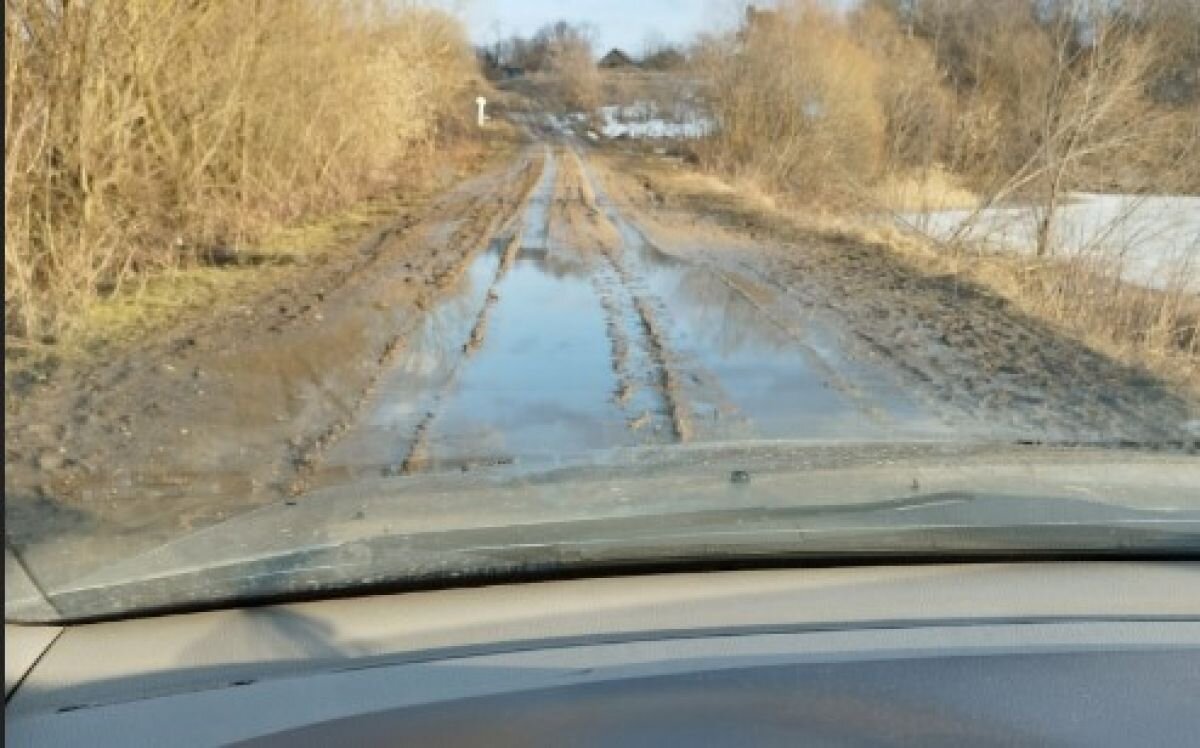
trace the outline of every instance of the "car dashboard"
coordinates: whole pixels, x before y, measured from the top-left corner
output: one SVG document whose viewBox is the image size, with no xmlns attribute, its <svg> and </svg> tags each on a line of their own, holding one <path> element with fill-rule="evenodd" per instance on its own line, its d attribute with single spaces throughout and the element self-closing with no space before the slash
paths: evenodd
<svg viewBox="0 0 1200 748">
<path fill-rule="evenodd" d="M 411 744 L 739 745 L 1186 744 L 1200 731 L 1200 563 L 1099 561 L 858 566 L 650 574 L 406 592 L 55 627 L 6 625 L 6 739 L 12 745 L 380 745 Z"/>
</svg>

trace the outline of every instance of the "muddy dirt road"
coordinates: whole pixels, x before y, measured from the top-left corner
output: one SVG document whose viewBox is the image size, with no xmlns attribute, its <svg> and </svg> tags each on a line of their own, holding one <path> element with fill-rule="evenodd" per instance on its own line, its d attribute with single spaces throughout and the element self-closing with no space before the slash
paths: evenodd
<svg viewBox="0 0 1200 748">
<path fill-rule="evenodd" d="M 805 439 L 818 441 L 1025 440 L 1034 439 L 1100 441 L 1127 434 L 1130 423 L 1144 438 L 1185 439 L 1189 404 L 1142 381 L 1089 401 L 1085 382 L 1064 382 L 1058 392 L 1020 380 L 1008 395 L 1003 373 L 988 376 L 966 362 L 935 380 L 898 351 L 899 337 L 881 345 L 879 323 L 849 328 L 836 307 L 796 295 L 805 284 L 782 282 L 769 254 L 694 236 L 655 243 L 624 202 L 612 199 L 580 147 L 569 143 L 544 144 L 541 175 L 512 233 L 500 236 L 472 262 L 461 286 L 424 319 L 423 330 L 366 406 L 364 418 L 323 455 L 318 472 L 325 482 L 341 482 L 382 465 L 396 474 L 519 465 L 543 468 L 613 448 L 645 444 L 760 439 Z M 1066 347 L 1058 353 L 1097 378 L 1122 376 Z M 966 347 L 1011 345 L 1009 330 L 990 341 L 965 341 Z M 1048 343 L 1030 338 L 1027 356 L 1049 356 Z M 943 343 L 929 345 L 928 358 L 944 365 Z M 963 391 L 956 379 L 978 382 L 979 396 Z M 913 303 L 913 314 L 928 314 L 922 303 Z M 1022 361 L 1011 355 L 1008 370 Z"/>
<path fill-rule="evenodd" d="M 850 359 L 838 348 L 835 335 L 814 319 L 788 316 L 771 288 L 703 264 L 690 263 L 655 248 L 610 199 L 574 149 L 544 145 L 541 175 L 518 221 L 472 261 L 460 285 L 428 313 L 410 346 L 398 355 L 356 422 L 315 461 L 315 482 L 344 482 L 360 471 L 385 470 L 398 474 L 518 465 L 542 467 L 568 462 L 599 450 L 642 444 L 773 438 L 900 440 L 947 437 L 968 423 L 951 423 L 910 397 L 871 364 Z"/>
<path fill-rule="evenodd" d="M 714 207 L 674 205 L 570 139 L 543 137 L 503 170 L 462 185 L 434 206 L 430 219 L 398 237 L 372 239 L 349 268 L 314 278 L 262 303 L 252 325 L 209 323 L 158 347 L 61 381 L 9 413 L 18 423 L 6 437 L 8 538 L 24 555 L 68 576 L 83 563 L 130 552 L 269 502 L 302 500 L 307 491 L 382 476 L 549 468 L 639 445 L 782 439 L 828 441 L 1195 440 L 1196 402 L 1139 372 L 1122 367 L 970 290 L 899 265 L 869 248 L 790 243 L 729 226 Z"/>
</svg>

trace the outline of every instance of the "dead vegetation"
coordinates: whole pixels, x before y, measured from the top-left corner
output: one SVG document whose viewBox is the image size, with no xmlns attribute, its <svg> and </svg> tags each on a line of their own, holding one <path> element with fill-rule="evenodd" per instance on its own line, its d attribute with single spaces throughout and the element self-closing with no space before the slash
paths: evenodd
<svg viewBox="0 0 1200 748">
<path fill-rule="evenodd" d="M 879 203 L 874 187 L 887 180 L 920 183 L 930 174 L 943 183 L 947 175 L 989 205 L 1017 197 L 1042 201 L 1051 217 L 1066 190 L 1088 189 L 1133 192 L 1200 192 L 1200 82 L 1195 71 L 1200 58 L 1200 7 L 1175 0 L 1152 0 L 1139 4 L 1003 0 L 993 3 L 961 3 L 942 0 L 870 0 L 846 15 L 817 0 L 786 0 L 773 12 L 750 15 L 737 33 L 703 39 L 693 52 L 694 70 L 705 80 L 720 130 L 702 153 L 707 163 L 730 174 L 749 175 L 796 200 L 827 205 Z"/>
<path fill-rule="evenodd" d="M 760 198 L 760 207 L 794 215 L 816 230 L 854 235 L 928 265 L 932 271 L 957 273 L 999 293 L 1027 311 L 1125 361 L 1150 362 L 1155 370 L 1196 387 L 1200 372 L 1200 305 L 1195 292 L 1195 263 L 1180 263 L 1160 289 L 1144 288 L 1121 278 L 1128 246 L 1111 247 L 1105 252 L 1067 252 L 1055 227 L 1073 192 L 1083 190 L 1147 194 L 1200 193 L 1200 7 L 1188 0 L 1152 0 L 1140 3 L 1049 2 L 1028 0 L 964 3 L 947 0 L 870 0 L 846 15 L 813 0 L 786 0 L 773 12 L 750 15 L 737 34 L 707 40 L 693 53 L 708 81 L 720 132 L 699 150 L 703 164 Z M 987 208 L 1023 205 L 1031 214 L 1031 257 L 993 253 L 966 241 L 967 231 Z M 965 208 L 970 212 L 958 234 L 937 239 L 891 228 L 902 212 Z M 1115 237 L 1124 213 L 1099 230 Z"/>
<path fill-rule="evenodd" d="M 600 250 L 607 252 L 619 247 L 621 239 L 616 229 L 599 208 L 590 182 L 585 175 L 584 166 L 573 149 L 558 149 L 555 154 L 558 171 L 550 214 L 551 218 L 551 237 L 554 244 L 576 247 L 582 253 L 586 254 Z"/>
<path fill-rule="evenodd" d="M 591 43 L 586 36 L 578 33 L 554 40 L 549 50 L 548 69 L 557 86 L 559 99 L 569 108 L 587 111 L 599 105 L 600 76 L 593 59 Z"/>
<path fill-rule="evenodd" d="M 950 252 L 923 237 L 888 229 L 873 229 L 846 224 L 825 227 L 836 235 L 854 236 L 899 254 L 932 271 L 951 273 L 976 283 L 1013 302 L 1018 309 L 1050 323 L 1070 337 L 1077 337 L 1120 362 L 1139 365 L 1200 395 L 1200 297 L 1182 288 L 1151 289 L 1121 279 L 1108 263 L 1082 257 L 1068 259 L 1031 257 L 959 247 Z"/>
<path fill-rule="evenodd" d="M 979 288 L 1011 304 L 1015 309 L 1045 323 L 1068 339 L 1077 339 L 1115 361 L 1148 371 L 1196 395 L 1200 395 L 1200 297 L 1179 288 L 1150 289 L 1119 279 L 1105 263 L 1017 255 L 962 246 L 947 247 L 918 234 L 867 222 L 843 211 L 790 203 L 744 182 L 733 185 L 716 175 L 686 168 L 675 162 L 614 155 L 605 170 L 617 199 L 626 205 L 644 206 L 643 220 L 655 221 L 653 216 L 678 216 L 677 221 L 655 224 L 656 233 L 670 237 L 675 231 L 694 232 L 697 215 L 731 231 L 719 241 L 737 247 L 741 238 L 804 243 L 812 239 L 863 246 L 885 253 L 928 278 L 956 279 L 965 288 Z M 746 244 L 748 252 L 757 244 Z"/>
<path fill-rule="evenodd" d="M 593 30 L 587 25 L 559 21 L 542 27 L 530 37 L 512 36 L 480 50 L 480 57 L 485 70 L 492 77 L 503 76 L 504 69 L 516 71 L 522 76 L 529 76 L 537 81 L 539 98 L 553 100 L 556 108 L 589 110 L 599 104 L 601 77 L 594 61 Z"/>
<path fill-rule="evenodd" d="M 200 264 L 213 253 L 236 253 L 260 240 L 276 227 L 353 204 L 435 157 L 434 147 L 470 116 L 464 93 L 476 77 L 473 58 L 461 28 L 452 16 L 406 4 L 390 9 L 371 2 L 165 3 L 136 0 L 54 1 L 12 0 L 5 12 L 5 333 L 10 346 L 55 339 L 74 327 L 97 298 L 120 296 L 162 278 L 165 272 Z"/>
<path fill-rule="evenodd" d="M 790 3 L 771 16 L 773 22 L 748 25 L 737 38 L 714 40 L 696 53 L 697 64 L 711 82 L 711 101 L 720 128 L 706 150 L 706 160 L 720 169 L 758 179 L 770 187 L 827 201 L 842 200 L 848 187 L 872 179 L 879 170 L 883 152 L 884 118 L 877 94 L 880 71 L 877 62 L 855 43 L 849 29 L 834 12 L 812 3 Z"/>
</svg>

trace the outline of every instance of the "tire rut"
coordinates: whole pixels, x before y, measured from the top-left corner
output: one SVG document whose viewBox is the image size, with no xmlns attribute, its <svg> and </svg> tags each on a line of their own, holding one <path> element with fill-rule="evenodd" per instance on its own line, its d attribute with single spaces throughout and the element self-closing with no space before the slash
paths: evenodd
<svg viewBox="0 0 1200 748">
<path fill-rule="evenodd" d="M 429 436 L 432 426 L 438 415 L 440 405 L 454 388 L 460 372 L 473 355 L 479 351 L 485 341 L 489 314 L 499 299 L 498 287 L 512 265 L 520 249 L 522 234 L 518 231 L 505 241 L 505 248 L 495 274 L 489 286 L 483 306 L 480 310 L 466 342 L 461 346 L 462 354 L 434 398 L 430 408 L 416 426 L 404 457 L 395 465 L 383 468 L 384 476 L 410 475 L 423 471 L 430 462 Z"/>
<path fill-rule="evenodd" d="M 499 286 L 519 255 L 527 226 L 513 228 L 510 237 L 496 237 L 506 245 L 486 293 L 485 299 L 466 340 L 461 347 L 462 356 L 457 360 L 449 375 L 435 394 L 428 410 L 415 427 L 402 458 L 383 469 L 384 476 L 410 475 L 421 472 L 428 468 L 432 458 L 429 442 L 432 427 L 446 398 L 453 389 L 463 368 L 472 356 L 479 351 L 485 341 L 489 314 L 500 298 Z M 520 207 L 510 219 L 509 226 L 523 220 L 526 224 L 537 217 L 530 205 L 535 201 L 546 201 L 553 192 L 557 179 L 554 156 L 548 148 L 544 147 L 537 178 L 531 182 Z M 535 233 L 538 239 L 548 236 L 548 226 L 538 226 Z"/>
<path fill-rule="evenodd" d="M 347 410 L 347 417 L 333 423 L 297 449 L 297 454 L 293 461 L 293 476 L 285 492 L 293 497 L 308 491 L 327 451 L 350 431 L 374 395 L 385 373 L 392 368 L 419 323 L 419 315 L 414 315 L 385 345 L 377 358 L 374 373 Z M 458 280 L 476 258 L 480 248 L 509 235 L 506 251 L 502 258 L 499 273 L 507 272 L 520 239 L 520 231 L 513 226 L 525 210 L 544 165 L 528 157 L 517 171 L 518 198 L 510 211 L 503 211 L 504 200 L 497 202 L 491 194 L 480 195 L 473 202 L 473 210 L 491 208 L 497 212 L 488 222 L 482 237 L 496 237 L 484 242 L 479 235 L 453 235 L 452 242 L 472 245 L 476 249 L 465 253 L 461 259 L 434 279 L 436 289 L 444 289 Z M 486 313 L 493 301 L 490 293 L 464 349 L 464 355 L 479 347 L 486 329 Z M 418 300 L 417 307 L 425 311 L 432 304 L 433 292 L 427 292 Z M 420 442 L 427 424 L 423 421 L 417 428 L 414 443 Z M 401 466 L 410 458 L 407 454 Z"/>
</svg>

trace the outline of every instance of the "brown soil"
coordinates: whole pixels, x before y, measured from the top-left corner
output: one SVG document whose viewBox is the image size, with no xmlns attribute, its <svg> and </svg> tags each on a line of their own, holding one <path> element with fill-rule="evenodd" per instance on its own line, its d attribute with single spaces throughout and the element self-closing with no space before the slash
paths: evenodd
<svg viewBox="0 0 1200 748">
<path fill-rule="evenodd" d="M 165 539 L 162 535 L 204 525 L 295 492 L 324 448 L 344 430 L 391 356 L 404 346 L 407 328 L 440 290 L 452 284 L 476 254 L 516 215 L 540 171 L 536 153 L 524 152 L 517 158 L 481 159 L 470 167 L 477 175 L 427 200 L 399 210 L 356 242 L 278 276 L 251 296 L 219 304 L 208 313 L 186 314 L 169 326 L 130 343 L 111 343 L 95 355 L 74 357 L 40 378 L 14 366 L 6 366 L 6 509 L 10 539 L 20 546 L 23 532 L 51 538 L 84 528 L 87 536 L 128 538 L 131 551 Z M 173 528 L 160 521 L 164 505 L 181 514 Z M 198 500 L 173 503 L 182 492 Z"/>
</svg>

